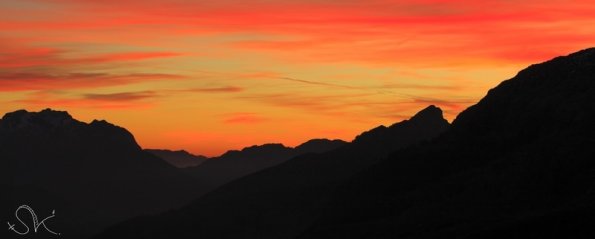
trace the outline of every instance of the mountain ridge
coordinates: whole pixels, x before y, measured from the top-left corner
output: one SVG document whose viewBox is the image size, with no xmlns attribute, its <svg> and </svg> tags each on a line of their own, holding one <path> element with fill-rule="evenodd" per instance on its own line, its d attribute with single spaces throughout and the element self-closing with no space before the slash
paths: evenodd
<svg viewBox="0 0 595 239">
<path fill-rule="evenodd" d="M 97 238 L 139 237 L 162 238 L 177 237 L 184 238 L 198 236 L 209 238 L 248 238 L 252 237 L 269 238 L 289 238 L 297 236 L 296 233 L 309 227 L 340 182 L 383 159 L 389 152 L 436 137 L 449 127 L 448 122 L 443 118 L 440 109 L 439 114 L 430 114 L 421 118 L 425 120 L 404 120 L 389 127 L 372 134 L 366 134 L 369 140 L 355 140 L 351 143 L 328 152 L 316 154 L 306 154 L 291 159 L 283 163 L 246 176 L 220 187 L 180 209 L 156 216 L 137 218 L 126 223 L 130 228 L 123 228 L 119 225 L 107 231 Z M 145 225 L 161 225 L 157 227 Z M 138 227 L 142 224 L 147 227 Z"/>
<path fill-rule="evenodd" d="M 148 152 L 161 158 L 165 161 L 174 166 L 178 168 L 184 168 L 197 166 L 205 162 L 208 158 L 204 156 L 200 155 L 195 155 L 188 152 L 184 150 L 178 150 L 156 149 L 144 149 L 144 151 Z"/>
<path fill-rule="evenodd" d="M 125 129 L 102 120 L 95 120 L 90 123 L 78 121 L 65 111 L 57 111 L 46 109 L 39 112 L 30 112 L 21 110 L 5 114 L 0 122 L 0 160 L 4 166 L 0 168 L 0 184 L 3 188 L 6 196 L 0 199 L 7 212 L 0 216 L 7 221 L 19 205 L 26 204 L 38 211 L 49 211 L 56 210 L 61 215 L 51 222 L 57 230 L 67 231 L 61 237 L 68 238 L 83 238 L 88 237 L 110 224 L 130 217 L 148 213 L 154 213 L 179 206 L 197 196 L 193 189 L 195 184 L 192 180 L 159 158 L 143 151 L 130 132 Z M 4 230 L 2 238 L 12 238 L 19 235 Z M 167 194 L 178 195 L 171 198 Z"/>
<path fill-rule="evenodd" d="M 205 193 L 234 180 L 263 170 L 283 163 L 293 158 L 304 154 L 315 153 L 321 153 L 339 148 L 348 143 L 340 140 L 314 139 L 299 145 L 294 148 L 284 146 L 283 144 L 273 143 L 246 147 L 241 150 L 230 150 L 218 157 L 208 159 L 203 163 L 194 167 L 183 168 L 185 173 L 197 181 L 201 182 L 201 190 Z"/>
<path fill-rule="evenodd" d="M 589 49 L 528 67 L 511 79 L 503 82 L 489 92 L 480 102 L 464 111 L 454 120 L 451 129 L 435 140 L 421 147 L 413 147 L 395 152 L 386 160 L 353 177 L 338 190 L 324 215 L 315 225 L 304 232 L 299 238 L 330 238 L 346 236 L 353 238 L 387 237 L 414 238 L 590 238 L 594 235 L 588 222 L 595 222 L 594 218 L 586 212 L 593 212 L 595 195 L 589 192 L 595 186 L 595 163 L 591 160 L 595 155 L 593 148 L 595 128 L 590 119 L 595 118 L 595 83 L 592 79 L 595 74 L 595 50 Z"/>
<path fill-rule="evenodd" d="M 489 91 L 486 97 L 460 114 L 449 129 L 426 140 L 383 153 L 378 149 L 396 140 L 374 140 L 367 137 L 388 135 L 389 127 L 378 127 L 355 139 L 351 146 L 315 156 L 303 156 L 228 184 L 178 210 L 152 217 L 138 218 L 108 229 L 96 238 L 102 238 L 150 236 L 154 238 L 178 237 L 227 238 L 482 238 L 529 238 L 537 236 L 548 238 L 592 238 L 595 234 L 588 223 L 577 223 L 583 220 L 595 222 L 594 218 L 582 213 L 595 211 L 595 193 L 589 193 L 595 186 L 595 162 L 591 159 L 595 157 L 595 126 L 591 121 L 595 116 L 595 82 L 591 79 L 595 74 L 595 56 L 593 49 L 583 51 L 531 66 Z M 335 167 L 350 161 L 352 166 L 364 169 L 351 171 L 348 167 Z M 572 219 L 567 222 L 556 221 L 556 214 Z M 371 160 L 376 162 L 364 168 L 361 163 Z M 200 223 L 184 220 L 189 217 L 196 218 Z M 331 190 L 331 197 L 320 196 Z M 401 125 L 415 125 L 404 120 Z M 375 157 L 362 152 L 376 152 Z M 161 225 L 157 230 L 153 227 L 147 225 Z M 349 161 L 345 161 L 344 155 L 349 155 Z"/>
</svg>

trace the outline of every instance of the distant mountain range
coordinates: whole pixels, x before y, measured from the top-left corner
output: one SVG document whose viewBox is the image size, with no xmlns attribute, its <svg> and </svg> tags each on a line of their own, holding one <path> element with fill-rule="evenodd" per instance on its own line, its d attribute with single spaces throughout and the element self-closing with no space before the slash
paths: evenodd
<svg viewBox="0 0 595 239">
<path fill-rule="evenodd" d="M 67 232 L 60 236 L 64 238 L 85 238 L 107 226 L 130 217 L 160 212 L 177 207 L 232 180 L 282 163 L 294 157 L 302 155 L 306 158 L 313 158 L 320 153 L 348 148 L 342 152 L 352 151 L 353 146 L 341 140 L 313 139 L 294 148 L 286 147 L 280 144 L 268 144 L 229 151 L 219 157 L 208 159 L 181 151 L 153 150 L 142 150 L 130 133 L 124 129 L 102 120 L 86 123 L 78 121 L 65 112 L 47 109 L 40 112 L 30 112 L 22 110 L 6 114 L 0 121 L 0 153 L 4 167 L 0 168 L 2 185 L 7 196 L 0 199 L 0 204 L 5 205 L 1 219 L 10 221 L 15 209 L 24 204 L 45 212 L 55 211 L 59 213 L 52 225 Z M 402 131 L 411 134 L 403 136 L 408 143 L 417 142 L 428 131 L 420 127 L 418 132 Z M 376 128 L 370 132 L 388 132 L 397 126 Z M 5 238 L 14 238 L 18 236 L 10 231 L 4 231 Z M 180 167 L 197 163 L 199 165 L 179 169 L 172 166 L 176 164 Z M 378 145 L 391 145 L 398 141 L 388 140 Z M 392 150 L 384 149 L 385 154 Z"/>
<path fill-rule="evenodd" d="M 144 150 L 164 160 L 168 163 L 178 168 L 184 168 L 197 166 L 205 162 L 209 158 L 201 155 L 194 155 L 184 150 L 180 150 L 176 151 L 160 149 L 146 149 Z"/>
<path fill-rule="evenodd" d="M 462 112 L 450 126 L 443 120 L 439 108 L 429 107 L 411 119 L 386 128 L 381 127 L 360 136 L 350 144 L 326 153 L 296 157 L 286 162 L 231 182 L 179 209 L 153 216 L 140 217 L 112 227 L 96 238 L 594 238 L 595 231 L 595 122 L 595 49 L 589 49 L 529 67 L 490 91 L 480 102 Z"/>
<path fill-rule="evenodd" d="M 221 187 L 199 199 L 186 207 L 155 217 L 147 217 L 135 220 L 107 232 L 103 237 L 108 238 L 128 237 L 149 238 L 164 238 L 168 237 L 181 238 L 206 237 L 211 238 L 291 238 L 296 236 L 314 222 L 318 214 L 331 197 L 332 193 L 340 183 L 364 169 L 373 165 L 395 150 L 414 145 L 436 137 L 449 128 L 449 124 L 443 117 L 440 108 L 430 106 L 418 113 L 410 119 L 388 127 L 380 126 L 355 138 L 354 142 L 326 153 L 301 155 L 277 166 L 250 175 Z M 281 146 L 270 146 L 280 152 Z"/>
<path fill-rule="evenodd" d="M 186 173 L 200 183 L 200 187 L 202 191 L 207 192 L 233 180 L 244 176 L 282 163 L 296 156 L 311 153 L 320 153 L 332 150 L 340 147 L 346 145 L 346 142 L 340 140 L 314 139 L 300 145 L 294 148 L 288 147 L 281 144 L 263 144 L 265 145 L 247 147 L 241 150 L 231 150 L 218 157 L 210 159 L 198 166 L 184 169 Z"/>
<path fill-rule="evenodd" d="M 196 156 L 182 150 L 178 151 L 151 149 L 144 150 L 161 158 L 165 161 L 177 167 L 182 169 L 187 176 L 193 178 L 197 185 L 198 195 L 201 195 L 229 182 L 236 179 L 247 175 L 282 163 L 296 156 L 311 153 L 320 153 L 332 150 L 348 144 L 341 140 L 314 139 L 306 142 L 293 148 L 278 144 L 272 143 L 247 147 L 241 150 L 230 150 L 218 157 L 208 158 L 204 156 Z"/>
<path fill-rule="evenodd" d="M 314 139 L 292 149 L 276 143 L 249 147 L 239 151 L 230 151 L 219 157 L 210 159 L 203 156 L 196 156 L 184 151 L 154 150 L 142 150 L 128 131 L 105 121 L 96 120 L 88 124 L 75 119 L 66 112 L 47 109 L 40 112 L 29 112 L 22 110 L 6 114 L 0 121 L 0 157 L 3 165 L 0 169 L 1 185 L 7 196 L 0 199 L 3 209 L 2 219 L 8 221 L 20 205 L 28 205 L 39 211 L 49 212 L 55 210 L 59 213 L 53 226 L 68 231 L 61 237 L 70 238 L 85 238 L 111 224 L 130 217 L 163 211 L 177 207 L 231 180 L 282 162 L 300 154 L 322 152 L 342 146 L 345 142 L 338 140 Z M 13 238 L 19 235 L 5 230 L 6 238 Z M 171 166 L 187 167 L 183 170 Z"/>
</svg>

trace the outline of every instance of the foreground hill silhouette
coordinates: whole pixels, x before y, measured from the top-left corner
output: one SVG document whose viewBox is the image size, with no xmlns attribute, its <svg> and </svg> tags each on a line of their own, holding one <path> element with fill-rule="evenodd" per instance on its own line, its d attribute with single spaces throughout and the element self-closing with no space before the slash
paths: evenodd
<svg viewBox="0 0 595 239">
<path fill-rule="evenodd" d="M 282 163 L 296 156 L 309 153 L 320 153 L 328 151 L 344 146 L 347 143 L 341 140 L 313 139 L 302 144 L 294 148 L 288 147 L 281 144 L 269 144 L 247 147 L 241 150 L 231 150 L 218 157 L 208 159 L 206 162 L 195 167 L 191 167 L 184 170 L 188 175 L 200 183 L 200 187 L 202 191 L 207 192 L 233 180 L 262 170 Z"/>
<path fill-rule="evenodd" d="M 492 90 L 477 104 L 467 109 L 458 116 L 450 129 L 431 141 L 395 151 L 385 159 L 376 159 L 357 147 L 357 139 L 352 146 L 316 156 L 300 157 L 264 171 L 233 182 L 179 210 L 153 217 L 144 217 L 121 224 L 105 232 L 99 238 L 458 238 L 593 238 L 595 221 L 595 112 L 595 49 L 588 49 L 573 54 L 529 67 Z M 370 140 L 368 144 L 392 142 Z M 365 168 L 362 172 L 353 168 Z"/>
<path fill-rule="evenodd" d="M 49 222 L 54 230 L 62 233 L 61 238 L 83 238 L 97 232 L 108 225 L 133 216 L 157 212 L 179 206 L 197 196 L 194 191 L 193 180 L 160 159 L 142 150 L 128 131 L 104 121 L 96 121 L 86 123 L 75 120 L 68 113 L 46 109 L 40 112 L 28 112 L 23 110 L 6 114 L 0 121 L 0 182 L 2 189 L 1 205 L 2 209 L 1 219 L 22 227 L 17 230 L 26 231 L 13 215 L 16 209 L 23 204 L 30 205 L 37 213 L 40 221 L 55 210 L 57 216 Z M 31 233 L 18 238 L 46 238 L 53 236 L 41 229 L 40 235 Z M 18 235 L 11 231 L 3 230 L 1 238 L 12 238 Z M 29 217 L 27 213 L 21 212 L 21 217 Z M 26 221 L 33 231 L 32 224 Z"/>
<path fill-rule="evenodd" d="M 410 119 L 387 127 L 381 126 L 359 136 L 351 143 L 335 150 L 319 154 L 308 154 L 296 157 L 282 164 L 245 177 L 230 183 L 202 197 L 186 207 L 157 216 L 140 218 L 115 227 L 99 238 L 291 238 L 309 227 L 316 220 L 320 211 L 329 200 L 334 189 L 343 181 L 387 156 L 389 152 L 433 138 L 446 130 L 450 126 L 442 116 L 442 110 L 431 105 Z"/>
<path fill-rule="evenodd" d="M 17 225 L 17 230 L 23 232 L 27 230 L 14 215 L 17 208 L 22 205 L 32 206 L 41 221 L 55 209 L 57 217 L 48 222 L 53 230 L 60 232 L 62 238 L 85 238 L 97 233 L 105 227 L 131 217 L 159 212 L 178 207 L 230 180 L 281 162 L 299 154 L 326 151 L 345 145 L 344 141 L 319 139 L 309 141 L 295 148 L 271 145 L 249 147 L 241 151 L 231 151 L 207 164 L 204 170 L 195 172 L 190 167 L 187 172 L 172 166 L 181 166 L 204 161 L 206 157 L 194 156 L 184 151 L 142 150 L 128 131 L 105 121 L 95 121 L 88 123 L 78 121 L 65 112 L 48 109 L 39 112 L 30 112 L 22 110 L 6 114 L 0 121 L 0 182 L 3 192 L 0 202 L 2 212 L 0 219 Z M 46 238 L 54 236 L 42 229 L 40 234 L 30 233 L 21 237 L 10 230 L 2 231 L 2 238 Z M 20 211 L 19 215 L 33 231 L 32 218 L 27 212 Z"/>
<path fill-rule="evenodd" d="M 339 190 L 319 221 L 298 238 L 591 238 L 595 237 L 595 123 L 595 49 L 588 49 L 527 68 L 512 79 L 503 82 L 478 103 L 461 113 L 454 121 L 450 130 L 435 141 L 421 147 L 414 147 L 396 152 L 386 160 L 354 177 Z"/>
</svg>

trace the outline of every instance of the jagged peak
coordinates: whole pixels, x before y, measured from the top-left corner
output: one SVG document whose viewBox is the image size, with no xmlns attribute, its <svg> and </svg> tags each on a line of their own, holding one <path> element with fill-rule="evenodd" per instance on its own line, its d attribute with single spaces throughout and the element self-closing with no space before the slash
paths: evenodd
<svg viewBox="0 0 595 239">
<path fill-rule="evenodd" d="M 118 126 L 117 126 L 105 120 L 98 120 L 97 119 L 93 120 L 90 124 L 90 125 L 95 126 L 105 126 L 120 127 Z"/>
<path fill-rule="evenodd" d="M 1 120 L 4 121 L 15 120 L 19 120 L 26 115 L 30 113 L 26 110 L 22 109 L 21 110 L 17 110 L 13 112 L 6 113 L 2 118 Z"/>
<path fill-rule="evenodd" d="M 115 125 L 103 120 L 94 120 L 89 124 L 76 120 L 66 111 L 59 111 L 48 108 L 37 112 L 30 112 L 26 110 L 19 110 L 5 114 L 0 122 L 0 130 L 7 132 L 11 132 L 19 134 L 22 132 L 34 132 L 41 135 L 57 131 L 68 130 L 97 129 L 93 131 L 95 136 L 89 136 L 94 137 L 101 135 L 112 137 L 112 142 L 118 142 L 131 145 L 135 147 L 139 147 L 136 143 L 133 135 L 126 129 Z M 85 131 L 87 135 L 90 131 Z"/>
<path fill-rule="evenodd" d="M 311 139 L 295 147 L 297 148 L 305 146 L 310 144 L 323 143 L 334 143 L 332 142 L 339 143 L 348 143 L 344 141 L 339 139 L 330 139 L 322 138 L 318 138 L 316 139 Z"/>
<path fill-rule="evenodd" d="M 36 116 L 46 118 L 57 118 L 72 119 L 72 117 L 68 112 L 64 111 L 62 111 L 54 110 L 50 108 L 46 108 L 38 112 L 30 112 L 24 109 L 17 110 L 13 112 L 6 113 L 3 117 L 2 119 L 4 120 L 19 119 L 23 117 L 27 117 Z"/>
<path fill-rule="evenodd" d="M 259 145 L 255 145 L 243 148 L 241 151 L 248 151 L 258 149 L 264 149 L 262 148 L 271 149 L 287 149 L 288 147 L 280 143 L 267 143 L 265 144 Z"/>
<path fill-rule="evenodd" d="M 430 105 L 417 113 L 412 117 L 411 117 L 410 121 L 416 121 L 430 119 L 444 120 L 443 113 L 443 112 L 440 108 L 435 106 L 436 105 Z"/>
<path fill-rule="evenodd" d="M 67 111 L 54 110 L 50 108 L 47 108 L 42 110 L 38 113 L 41 115 L 45 115 L 49 116 L 56 117 L 73 118 L 72 117 Z"/>
<path fill-rule="evenodd" d="M 348 143 L 344 141 L 339 139 L 333 139 L 319 138 L 317 139 L 312 139 L 297 146 L 293 149 L 306 153 L 317 153 L 327 151 L 331 149 L 337 148 L 346 144 Z"/>
<path fill-rule="evenodd" d="M 215 158 L 225 158 L 243 156 L 265 155 L 269 155 L 273 152 L 285 152 L 293 149 L 291 148 L 279 143 L 268 143 L 266 144 L 249 146 L 244 148 L 240 150 L 229 150 L 220 156 Z"/>
<path fill-rule="evenodd" d="M 414 125 L 424 127 L 433 127 L 437 126 L 442 127 L 448 127 L 449 124 L 447 120 L 443 118 L 443 114 L 442 110 L 434 105 L 430 105 L 417 113 L 409 119 L 394 124 L 388 127 L 382 125 L 358 135 L 354 140 L 354 142 L 373 141 L 380 137 L 385 137 L 381 135 L 391 134 L 394 129 L 400 128 L 406 125 Z"/>
<path fill-rule="evenodd" d="M 108 126 L 112 127 L 121 128 L 105 120 L 100 120 L 94 119 L 91 123 L 87 124 L 79 121 L 73 118 L 67 111 L 63 111 L 55 110 L 50 108 L 46 108 L 38 112 L 31 112 L 23 109 L 12 112 L 7 113 L 2 117 L 1 121 L 5 126 L 12 127 L 21 127 L 33 124 L 42 124 L 46 126 L 50 125 L 54 127 L 72 123 L 77 123 L 89 125 L 94 126 Z"/>
<path fill-rule="evenodd" d="M 7 113 L 3 116 L 1 121 L 2 127 L 9 128 L 20 128 L 29 126 L 33 125 L 37 125 L 47 127 L 57 127 L 69 124 L 76 123 L 81 123 L 75 120 L 68 112 L 64 111 L 59 111 L 48 108 L 38 112 L 30 112 L 24 109 L 11 112 Z"/>
</svg>

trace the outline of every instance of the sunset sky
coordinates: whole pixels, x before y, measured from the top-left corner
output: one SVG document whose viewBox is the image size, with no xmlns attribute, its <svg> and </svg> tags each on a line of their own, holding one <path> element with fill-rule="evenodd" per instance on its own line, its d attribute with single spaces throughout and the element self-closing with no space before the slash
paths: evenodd
<svg viewBox="0 0 595 239">
<path fill-rule="evenodd" d="M 144 148 L 185 149 L 193 153 L 214 156 L 230 149 L 271 142 L 293 146 L 312 138 L 336 138 L 350 140 L 359 133 L 381 124 L 388 125 L 407 118 L 430 103 L 441 107 L 450 121 L 461 111 L 485 95 L 488 90 L 528 65 L 595 45 L 595 5 L 592 1 L 532 0 L 453 1 L 435 0 L 255 0 L 248 1 L 232 0 L 198 1 L 180 0 L 0 0 L 0 113 L 22 109 L 34 111 L 46 108 L 69 111 L 75 118 L 85 121 L 104 119 L 130 130 Z"/>
</svg>

